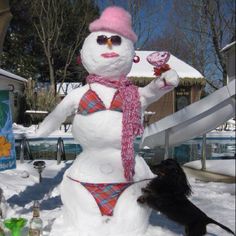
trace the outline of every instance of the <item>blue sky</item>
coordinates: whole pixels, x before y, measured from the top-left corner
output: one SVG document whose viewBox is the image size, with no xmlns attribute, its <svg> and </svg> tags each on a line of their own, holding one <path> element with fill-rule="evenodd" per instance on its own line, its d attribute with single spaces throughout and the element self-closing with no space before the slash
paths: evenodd
<svg viewBox="0 0 236 236">
<path fill-rule="evenodd" d="M 153 28 L 150 38 L 154 38 L 162 33 L 168 23 L 168 18 L 172 3 L 172 0 L 146 0 L 143 8 L 140 11 L 137 22 L 133 22 L 136 23 L 140 23 L 143 31 L 144 31 L 144 34 L 147 33 L 144 29 L 149 27 L 151 24 Z M 97 0 L 96 2 L 100 8 L 101 12 L 107 7 L 111 5 L 115 5 L 120 6 L 129 11 L 128 2 L 129 1 L 121 0 L 116 0 L 112 1 L 106 0 Z M 136 46 L 138 49 L 143 42 L 143 40 L 141 40 L 147 36 L 145 35 L 139 35 L 139 36 L 139 40 Z M 150 11 L 152 11 L 152 15 L 148 15 Z M 115 4 L 110 3 L 115 1 Z M 136 1 L 132 1 L 133 4 Z M 135 33 L 139 34 L 139 31 Z M 135 21 L 135 19 L 132 20 Z"/>
</svg>

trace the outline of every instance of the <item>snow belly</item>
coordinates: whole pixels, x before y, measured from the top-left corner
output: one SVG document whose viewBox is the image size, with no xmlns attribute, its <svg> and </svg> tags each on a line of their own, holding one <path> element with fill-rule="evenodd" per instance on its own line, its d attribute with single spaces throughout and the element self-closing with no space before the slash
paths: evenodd
<svg viewBox="0 0 236 236">
<path fill-rule="evenodd" d="M 96 184 L 104 185 L 110 189 L 113 183 L 125 183 L 124 172 L 121 155 L 122 119 L 122 113 L 108 110 L 94 113 L 86 116 L 76 115 L 73 122 L 73 137 L 81 144 L 83 151 L 76 159 L 71 166 L 66 172 L 63 179 L 61 187 L 61 196 L 64 207 L 65 224 L 71 226 L 80 236 L 142 236 L 147 229 L 150 210 L 137 204 L 137 199 L 141 193 L 141 188 L 145 186 L 146 182 L 130 184 L 125 190 L 121 192 L 112 209 L 113 216 L 102 215 L 102 210 L 91 190 Z M 137 156 L 135 159 L 135 174 L 134 179 L 139 180 L 148 178 L 153 175 L 147 165 L 141 157 Z M 101 192 L 101 197 L 108 191 Z M 104 198 L 102 202 L 106 202 L 108 198 Z"/>
<path fill-rule="evenodd" d="M 115 111 L 105 110 L 106 111 L 101 111 L 84 116 L 82 115 L 75 115 L 73 123 L 72 134 L 73 132 L 73 137 L 77 140 L 84 150 L 88 149 L 104 148 L 102 149 L 110 148 L 121 149 L 122 123 L 122 115 L 123 113 Z"/>
</svg>

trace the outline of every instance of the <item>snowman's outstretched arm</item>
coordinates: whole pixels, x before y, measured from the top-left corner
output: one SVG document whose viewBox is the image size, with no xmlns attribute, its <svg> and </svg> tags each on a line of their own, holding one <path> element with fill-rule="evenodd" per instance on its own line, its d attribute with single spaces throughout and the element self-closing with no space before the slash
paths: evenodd
<svg viewBox="0 0 236 236">
<path fill-rule="evenodd" d="M 66 119 L 68 116 L 72 115 L 75 110 L 75 107 L 77 103 L 77 101 L 75 97 L 75 91 L 73 91 L 67 95 L 55 108 L 43 121 L 39 126 L 39 128 L 36 132 L 36 136 L 38 137 L 43 136 L 47 136 L 52 132 L 58 128 Z"/>
<path fill-rule="evenodd" d="M 146 86 L 142 88 L 139 88 L 139 92 L 142 109 L 144 110 L 148 107 L 147 106 L 161 98 L 164 95 L 172 90 L 176 87 L 178 86 L 179 81 L 179 77 L 175 70 L 172 69 L 165 72 L 159 77 L 154 80 Z"/>
</svg>

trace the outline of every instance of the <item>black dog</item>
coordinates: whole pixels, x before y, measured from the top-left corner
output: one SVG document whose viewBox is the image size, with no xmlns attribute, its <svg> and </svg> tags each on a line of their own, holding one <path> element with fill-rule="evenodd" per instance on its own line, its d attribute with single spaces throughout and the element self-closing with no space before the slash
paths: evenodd
<svg viewBox="0 0 236 236">
<path fill-rule="evenodd" d="M 206 234 L 206 226 L 211 223 L 215 224 L 221 227 L 225 230 L 234 235 L 234 232 L 227 227 L 221 224 L 210 218 L 202 211 L 198 208 L 187 198 L 191 193 L 191 188 L 187 180 L 186 176 L 184 172 L 180 166 L 174 159 L 168 159 L 163 161 L 152 169 L 155 174 L 157 174 L 157 177 L 150 181 L 146 188 L 142 189 L 143 194 L 136 200 L 141 204 L 146 203 L 149 207 L 162 213 L 172 220 L 180 224 L 185 226 L 185 231 L 187 236 L 201 236 Z"/>
</svg>

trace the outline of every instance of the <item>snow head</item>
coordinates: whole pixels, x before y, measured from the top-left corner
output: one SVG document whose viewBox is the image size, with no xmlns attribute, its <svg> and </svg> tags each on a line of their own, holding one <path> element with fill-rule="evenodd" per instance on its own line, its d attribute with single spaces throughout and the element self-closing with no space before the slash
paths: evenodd
<svg viewBox="0 0 236 236">
<path fill-rule="evenodd" d="M 137 39 L 136 35 L 133 31 L 131 25 L 131 18 L 130 14 L 123 9 L 119 7 L 113 6 L 105 9 L 100 18 L 96 20 L 90 24 L 89 29 L 91 33 L 85 40 L 83 46 L 81 50 L 81 57 L 82 63 L 86 69 L 90 74 L 95 74 L 100 76 L 109 77 L 118 77 L 122 75 L 127 75 L 131 69 L 134 56 L 135 55 L 133 43 L 135 43 Z"/>
</svg>

